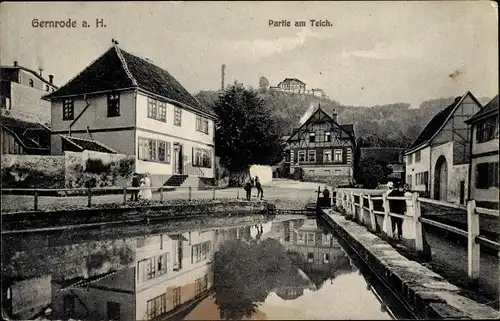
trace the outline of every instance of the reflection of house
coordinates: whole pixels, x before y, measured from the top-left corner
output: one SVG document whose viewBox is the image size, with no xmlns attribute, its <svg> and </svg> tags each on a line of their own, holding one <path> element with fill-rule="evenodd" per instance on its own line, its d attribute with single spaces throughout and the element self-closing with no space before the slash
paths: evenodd
<svg viewBox="0 0 500 321">
<path fill-rule="evenodd" d="M 14 66 L 1 66 L 0 70 L 1 88 L 0 86 L 1 109 L 1 114 L 26 121 L 50 125 L 50 103 L 41 99 L 43 95 L 53 91 L 58 88 L 53 84 L 53 76 L 49 74 L 49 80 L 46 80 L 42 75 L 43 68 L 38 73 L 28 68 L 18 65 L 18 61 L 14 61 Z"/>
<path fill-rule="evenodd" d="M 53 285 L 53 308 L 55 317 L 68 317 L 89 320 L 149 320 L 159 316 L 167 316 L 175 313 L 189 305 L 194 304 L 206 294 L 212 283 L 211 264 L 214 251 L 221 240 L 248 237 L 249 233 L 249 226 L 216 230 L 194 231 L 178 234 L 163 234 L 138 238 L 135 255 L 135 261 L 129 268 L 67 283 L 63 282 Z"/>
<path fill-rule="evenodd" d="M 499 154 L 499 96 L 497 95 L 494 99 L 489 102 L 484 108 L 465 122 L 471 125 L 471 153 L 470 172 L 469 176 L 471 182 L 469 192 L 469 198 L 474 199 L 483 206 L 498 208 L 499 196 L 499 192 L 498 188 L 499 184 Z"/>
<path fill-rule="evenodd" d="M 404 170 L 405 170 L 404 165 L 403 159 L 404 155 L 404 148 L 375 147 L 361 147 L 360 150 L 360 159 L 373 158 L 376 162 L 386 166 L 392 170 L 392 172 L 389 176 L 389 179 L 396 181 L 405 181 Z"/>
<path fill-rule="evenodd" d="M 342 273 L 351 271 L 351 267 L 347 256 L 331 233 L 326 234 L 318 227 L 316 219 L 307 219 L 303 220 L 293 220 L 275 223 L 273 225 L 273 229 L 278 239 L 285 247 L 292 259 L 314 284 L 319 288 L 325 280 L 333 278 Z"/>
<path fill-rule="evenodd" d="M 431 120 L 423 130 L 415 141 L 405 153 L 406 161 L 406 181 L 415 191 L 430 192 L 432 198 L 464 204 L 466 199 L 466 192 L 468 188 L 469 156 L 470 133 L 465 121 L 481 109 L 481 105 L 471 93 L 467 92 L 462 97 L 457 97 L 453 103 L 445 108 L 435 116 Z"/>
<path fill-rule="evenodd" d="M 1 137 L 0 141 L 1 147 L 1 154 L 19 154 L 42 155 L 50 155 L 50 139 L 51 133 L 48 127 L 39 123 L 31 122 L 24 120 L 8 117 L 0 116 L 1 126 Z"/>
<path fill-rule="evenodd" d="M 348 184 L 353 182 L 354 169 L 354 159 L 355 141 L 353 124 L 341 125 L 337 122 L 337 115 L 335 109 L 331 116 L 320 107 L 298 128 L 294 131 L 287 141 L 287 148 L 285 160 L 289 165 L 290 173 L 296 171 L 303 172 L 304 177 L 320 177 L 329 179 L 333 185 L 339 185 Z"/>
<path fill-rule="evenodd" d="M 155 65 L 150 61 L 131 54 L 119 48 L 115 40 L 112 47 L 66 84 L 44 98 L 51 101 L 52 121 L 52 154 L 60 154 L 65 151 L 67 139 L 60 135 L 66 135 L 97 142 L 119 153 L 136 156 L 136 173 L 149 173 L 153 184 L 157 186 L 166 183 L 170 185 L 188 183 L 193 186 L 203 179 L 210 180 L 214 178 L 214 113 L 202 105 L 172 76 L 165 70 Z"/>
</svg>

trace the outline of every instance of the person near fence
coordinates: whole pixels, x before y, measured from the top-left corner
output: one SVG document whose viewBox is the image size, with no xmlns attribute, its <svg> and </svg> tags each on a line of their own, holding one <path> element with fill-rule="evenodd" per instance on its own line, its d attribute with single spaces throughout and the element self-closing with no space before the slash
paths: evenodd
<svg viewBox="0 0 500 321">
<path fill-rule="evenodd" d="M 255 186 L 257 189 L 257 198 L 259 198 L 259 195 L 261 200 L 263 197 L 263 190 L 261 185 L 260 180 L 258 176 L 256 176 L 255 179 Z"/>
<path fill-rule="evenodd" d="M 404 215 L 406 211 L 406 202 L 403 198 L 403 200 L 388 200 L 389 204 L 390 212 L 397 214 Z M 402 237 L 403 219 L 398 217 L 391 216 L 393 236 L 397 236 L 398 240 L 401 240 Z M 403 186 L 399 185 L 394 189 L 394 182 L 389 182 L 388 185 L 389 189 L 387 193 L 387 197 L 404 197 L 405 192 L 403 190 Z M 396 227 L 397 229 L 397 235 L 396 232 Z"/>
<path fill-rule="evenodd" d="M 151 187 L 151 182 L 149 177 L 147 173 L 146 172 L 144 179 L 144 187 L 143 196 L 145 200 L 151 200 L 152 198 L 152 191 L 150 187 Z"/>
<path fill-rule="evenodd" d="M 251 199 L 251 195 L 252 183 L 251 179 L 248 179 L 244 186 L 244 187 L 246 194 L 246 198 L 249 202 Z"/>
<path fill-rule="evenodd" d="M 140 185 L 139 179 L 136 172 L 135 174 L 134 172 L 132 180 L 132 186 L 133 188 L 137 188 L 141 186 Z M 138 198 L 139 190 L 135 189 L 133 190 L 132 191 L 130 201 L 138 201 Z"/>
</svg>

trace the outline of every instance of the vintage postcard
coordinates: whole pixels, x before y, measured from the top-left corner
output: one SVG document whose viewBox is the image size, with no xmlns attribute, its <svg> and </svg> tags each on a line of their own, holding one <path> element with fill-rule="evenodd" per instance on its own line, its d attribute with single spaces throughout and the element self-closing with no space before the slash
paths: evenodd
<svg viewBox="0 0 500 321">
<path fill-rule="evenodd" d="M 0 24 L 2 317 L 7 320 L 264 320 L 281 319 L 499 319 L 499 95 L 498 4 L 492 1 L 193 1 L 9 2 L 0 3 Z"/>
</svg>

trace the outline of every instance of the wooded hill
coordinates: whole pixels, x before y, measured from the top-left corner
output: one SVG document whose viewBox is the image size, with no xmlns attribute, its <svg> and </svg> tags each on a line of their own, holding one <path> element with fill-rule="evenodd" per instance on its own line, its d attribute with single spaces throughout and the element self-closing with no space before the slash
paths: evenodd
<svg viewBox="0 0 500 321">
<path fill-rule="evenodd" d="M 307 95 L 283 93 L 271 91 L 266 88 L 259 88 L 259 95 L 273 112 L 279 125 L 278 127 L 282 135 L 288 135 L 292 130 L 300 125 L 300 121 L 306 112 L 310 112 L 320 104 L 323 109 L 330 113 L 334 107 L 338 115 L 339 124 L 354 124 L 355 134 L 361 146 L 370 147 L 399 147 L 406 148 L 413 142 L 432 117 L 453 102 L 455 97 L 431 99 L 422 103 L 419 108 L 410 109 L 410 104 L 402 102 L 384 105 L 366 106 L 346 106 L 335 100 Z M 214 102 L 218 99 L 219 91 L 201 91 L 194 96 L 203 104 L 210 107 L 214 107 Z M 490 98 L 477 98 L 484 106 Z"/>
</svg>

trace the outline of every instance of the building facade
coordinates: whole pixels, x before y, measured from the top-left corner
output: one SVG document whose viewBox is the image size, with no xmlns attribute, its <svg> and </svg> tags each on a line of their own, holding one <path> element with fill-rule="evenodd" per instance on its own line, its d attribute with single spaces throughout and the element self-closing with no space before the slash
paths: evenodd
<svg viewBox="0 0 500 321">
<path fill-rule="evenodd" d="M 497 95 L 480 111 L 466 121 L 471 127 L 472 141 L 471 139 L 470 180 L 469 198 L 477 201 L 478 205 L 498 209 L 499 197 L 499 119 L 499 96 Z"/>
<path fill-rule="evenodd" d="M 354 183 L 354 154 L 356 142 L 354 135 L 354 129 L 352 124 L 346 125 L 340 125 L 337 121 L 337 115 L 334 111 L 331 116 L 320 107 L 299 127 L 293 132 L 287 140 L 287 146 L 285 162 L 289 166 L 290 173 L 301 172 L 304 178 L 315 178 L 319 177 L 326 180 L 335 186 Z"/>
<path fill-rule="evenodd" d="M 65 152 L 62 135 L 98 142 L 119 153 L 136 156 L 136 171 L 140 174 L 148 173 L 154 186 L 166 184 L 174 177 L 193 178 L 198 182 L 199 178 L 214 179 L 214 127 L 215 113 L 202 105 L 174 78 L 165 70 L 146 60 L 124 51 L 114 42 L 112 47 L 65 85 L 44 98 L 51 101 L 52 131 L 51 151 L 54 155 Z"/>
<path fill-rule="evenodd" d="M 429 122 L 409 149 L 405 151 L 406 173 L 406 183 L 410 185 L 413 190 L 418 191 L 435 199 L 462 204 L 466 202 L 469 185 L 470 134 L 470 129 L 465 121 L 480 110 L 482 106 L 471 93 L 467 92 L 462 97 L 457 97 L 453 103 L 442 110 Z"/>
</svg>

